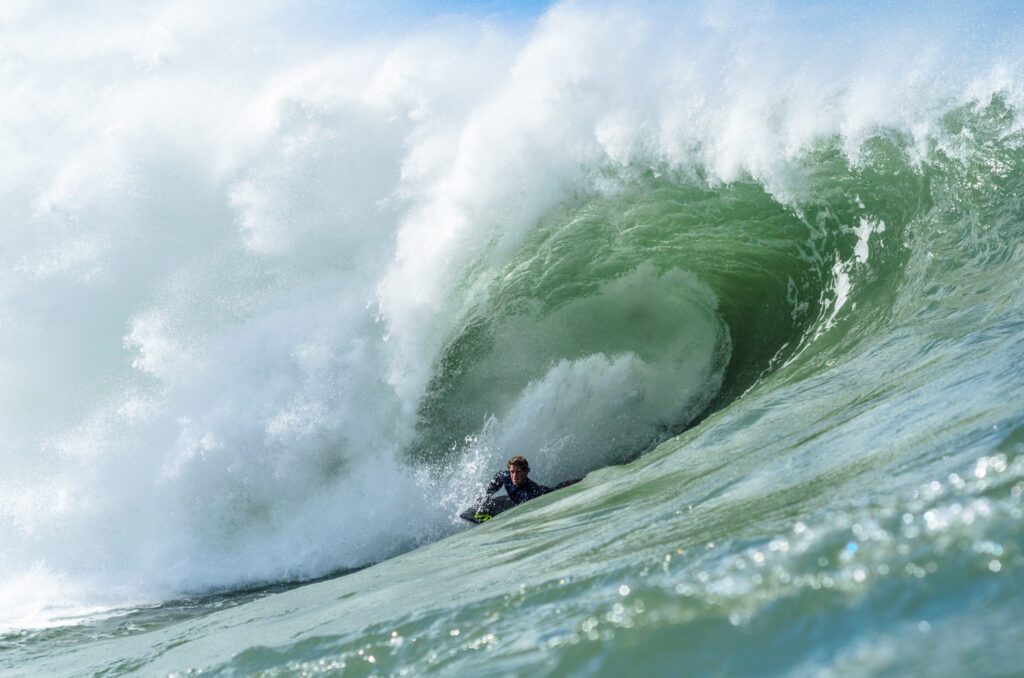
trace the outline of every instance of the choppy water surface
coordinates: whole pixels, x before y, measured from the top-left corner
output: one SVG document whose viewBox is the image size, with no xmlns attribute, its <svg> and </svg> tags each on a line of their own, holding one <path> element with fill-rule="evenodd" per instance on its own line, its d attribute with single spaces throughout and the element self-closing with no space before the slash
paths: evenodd
<svg viewBox="0 0 1024 678">
<path fill-rule="evenodd" d="M 3 15 L 0 85 L 13 102 L 0 115 L 5 238 L 0 293 L 0 423 L 6 470 L 0 482 L 0 668 L 9 675 L 516 675 L 1015 676 L 1024 664 L 1024 529 L 1024 126 L 1024 56 L 1012 12 L 944 8 L 945 24 L 877 8 L 861 17 L 801 6 L 673 9 L 581 3 L 555 6 L 539 17 L 462 15 L 367 29 L 358 40 L 309 8 L 258 7 L 244 17 L 177 6 L 119 15 L 117 32 L 79 17 L 78 38 L 61 41 L 70 20 L 22 7 Z M 587 474 L 583 482 L 468 530 L 455 516 L 512 454 L 527 454 L 541 483 Z"/>
</svg>

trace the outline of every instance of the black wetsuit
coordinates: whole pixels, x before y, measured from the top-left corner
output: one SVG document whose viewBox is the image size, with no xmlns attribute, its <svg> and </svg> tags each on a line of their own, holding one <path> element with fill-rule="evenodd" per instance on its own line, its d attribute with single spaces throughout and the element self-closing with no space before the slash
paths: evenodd
<svg viewBox="0 0 1024 678">
<path fill-rule="evenodd" d="M 512 481 L 510 472 L 506 470 L 498 473 L 496 475 L 489 484 L 486 491 L 487 496 L 489 496 L 504 486 L 512 502 L 517 505 L 534 498 L 552 491 L 552 488 L 546 487 L 528 479 L 524 485 L 520 486 L 516 486 Z"/>
</svg>

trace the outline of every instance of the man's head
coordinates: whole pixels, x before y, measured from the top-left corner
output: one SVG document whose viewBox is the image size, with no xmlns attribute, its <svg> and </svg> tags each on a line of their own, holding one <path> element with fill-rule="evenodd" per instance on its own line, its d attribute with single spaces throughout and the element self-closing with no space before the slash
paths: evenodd
<svg viewBox="0 0 1024 678">
<path fill-rule="evenodd" d="M 523 456 L 516 456 L 508 461 L 508 469 L 511 475 L 511 479 L 514 485 L 518 487 L 526 483 L 530 469 L 528 462 Z"/>
</svg>

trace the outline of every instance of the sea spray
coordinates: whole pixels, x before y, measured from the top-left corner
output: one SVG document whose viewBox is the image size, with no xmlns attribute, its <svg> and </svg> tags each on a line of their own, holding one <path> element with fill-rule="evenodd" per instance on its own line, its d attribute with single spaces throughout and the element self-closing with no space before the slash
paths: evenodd
<svg viewBox="0 0 1024 678">
<path fill-rule="evenodd" d="M 804 470 L 799 510 L 813 513 L 829 502 L 819 483 L 838 487 L 840 512 L 881 481 L 853 470 L 910 460 L 945 476 L 1010 436 L 976 439 L 975 421 L 1012 430 L 1014 281 L 1018 280 L 1021 75 L 1013 26 L 889 22 L 873 14 L 839 19 L 761 8 L 558 5 L 525 29 L 456 19 L 363 40 L 304 39 L 315 10 L 261 7 L 205 10 L 182 3 L 161 11 L 115 12 L 117 23 L 54 19 L 46 8 L 4 16 L 1 206 L 5 218 L 0 279 L 0 424 L 6 469 L 0 484 L 0 566 L 8 627 L 44 626 L 70 614 L 283 580 L 299 580 L 384 559 L 458 530 L 453 513 L 511 453 L 527 452 L 547 483 L 633 458 L 714 409 L 713 431 L 670 463 L 692 462 L 710 475 L 645 495 L 612 471 L 595 477 L 609 487 L 586 495 L 622 494 L 616 509 L 660 535 L 657 504 L 692 483 L 685 505 L 717 498 L 736 511 L 788 510 L 770 502 L 787 470 Z M 651 552 L 685 544 L 775 535 L 785 527 L 769 520 L 729 527 L 724 516 L 703 534 L 671 531 Z M 767 477 L 740 463 L 724 478 L 709 469 L 760 448 Z M 592 581 L 575 594 L 583 639 L 599 585 Z M 991 361 L 968 373 L 941 371 L 981 355 L 960 340 L 988 349 Z M 948 464 L 927 456 L 934 446 L 965 450 Z M 1001 401 L 965 406 L 988 383 Z M 624 526 L 605 537 L 643 552 Z M 984 298 L 995 321 L 972 316 Z M 879 391 L 884 371 L 904 380 Z M 805 416 L 771 414 L 780 402 Z M 949 393 L 964 409 L 946 418 Z M 888 437 L 877 458 L 859 456 Z"/>
</svg>

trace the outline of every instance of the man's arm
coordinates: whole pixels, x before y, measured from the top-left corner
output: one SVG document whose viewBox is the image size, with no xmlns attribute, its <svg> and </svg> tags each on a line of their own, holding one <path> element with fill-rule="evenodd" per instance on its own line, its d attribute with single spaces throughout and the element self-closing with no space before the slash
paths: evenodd
<svg viewBox="0 0 1024 678">
<path fill-rule="evenodd" d="M 486 496 L 488 497 L 503 487 L 504 485 L 503 473 L 500 470 L 489 483 L 486 490 Z"/>
<path fill-rule="evenodd" d="M 499 471 L 489 483 L 486 488 L 483 494 L 477 498 L 476 503 L 478 506 L 483 504 L 496 492 L 504 486 L 503 472 Z"/>
</svg>

